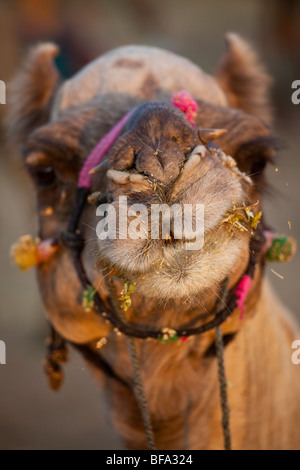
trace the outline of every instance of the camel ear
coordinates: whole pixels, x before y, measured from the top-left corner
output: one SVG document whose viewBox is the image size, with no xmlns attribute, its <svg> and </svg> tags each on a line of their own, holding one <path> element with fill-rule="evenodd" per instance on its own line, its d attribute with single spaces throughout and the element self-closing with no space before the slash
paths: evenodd
<svg viewBox="0 0 300 470">
<path fill-rule="evenodd" d="M 263 120 L 270 125 L 272 120 L 272 116 L 269 96 L 272 80 L 260 62 L 256 54 L 250 45 L 237 35 L 233 33 L 226 34 L 227 50 L 216 71 L 216 79 L 226 94 L 230 105 L 234 108 L 240 109 Z"/>
<path fill-rule="evenodd" d="M 30 132 L 39 126 L 46 123 L 49 118 L 51 109 L 52 99 L 60 81 L 60 76 L 54 62 L 55 57 L 59 54 L 59 47 L 49 42 L 35 47 L 30 51 L 23 64 L 20 70 L 9 86 L 8 99 L 9 110 L 6 122 L 8 131 L 9 140 L 14 144 L 18 146 L 22 145 Z"/>
</svg>

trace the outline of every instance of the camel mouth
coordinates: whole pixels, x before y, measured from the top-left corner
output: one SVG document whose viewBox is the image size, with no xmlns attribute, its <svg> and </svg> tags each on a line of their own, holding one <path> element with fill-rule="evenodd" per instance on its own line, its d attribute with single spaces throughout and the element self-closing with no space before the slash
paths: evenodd
<svg viewBox="0 0 300 470">
<path fill-rule="evenodd" d="M 210 289 L 214 289 L 225 277 L 233 271 L 236 264 L 242 256 L 246 258 L 249 244 L 249 232 L 237 230 L 234 234 L 230 233 L 230 227 L 220 222 L 216 229 L 212 230 L 205 235 L 203 245 L 200 249 L 192 250 L 186 250 L 186 241 L 182 240 L 163 240 L 155 240 L 148 244 L 140 245 L 137 240 L 129 241 L 127 245 L 113 244 L 104 250 L 100 250 L 98 259 L 99 267 L 104 265 L 115 273 L 120 278 L 136 284 L 136 290 L 143 296 L 161 301 L 178 300 L 189 300 Z"/>
<path fill-rule="evenodd" d="M 121 277 L 137 283 L 137 289 L 146 296 L 162 299 L 187 298 L 215 285 L 228 275 L 249 243 L 249 231 L 235 217 L 234 211 L 247 206 L 247 191 L 252 182 L 249 177 L 240 171 L 231 157 L 225 155 L 221 149 L 214 146 L 209 149 L 203 146 L 198 146 L 192 151 L 175 181 L 169 186 L 155 184 L 143 175 L 129 172 L 109 169 L 107 173 L 111 203 L 97 208 L 97 215 L 102 218 L 97 226 L 98 246 L 97 258 L 99 266 L 104 265 L 113 270 Z"/>
</svg>

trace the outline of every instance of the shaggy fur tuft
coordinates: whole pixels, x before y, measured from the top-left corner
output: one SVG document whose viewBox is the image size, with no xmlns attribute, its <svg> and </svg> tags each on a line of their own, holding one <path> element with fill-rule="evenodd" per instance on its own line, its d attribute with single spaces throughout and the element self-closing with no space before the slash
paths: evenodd
<svg viewBox="0 0 300 470">
<path fill-rule="evenodd" d="M 268 123 L 272 122 L 272 115 L 269 97 L 269 92 L 272 79 L 267 73 L 264 66 L 260 62 L 257 55 L 249 44 L 233 32 L 226 35 L 227 48 L 227 52 L 217 69 L 216 73 L 216 77 L 220 85 L 225 92 L 228 98 L 230 106 L 237 109 L 241 109 L 247 113 L 258 117 Z"/>
<path fill-rule="evenodd" d="M 37 46 L 32 49 L 28 55 L 15 79 L 11 82 L 9 95 L 11 99 L 9 106 L 10 111 L 8 115 L 7 122 L 8 134 L 9 138 L 15 145 L 22 146 L 32 130 L 45 123 L 49 120 L 51 102 L 60 81 L 60 77 L 53 60 L 59 53 L 59 48 L 55 44 L 45 43 Z"/>
</svg>

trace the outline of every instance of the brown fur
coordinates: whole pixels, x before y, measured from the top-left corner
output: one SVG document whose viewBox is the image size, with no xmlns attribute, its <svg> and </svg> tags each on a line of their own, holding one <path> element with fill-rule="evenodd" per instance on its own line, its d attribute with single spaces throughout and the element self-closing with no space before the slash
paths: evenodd
<svg viewBox="0 0 300 470">
<path fill-rule="evenodd" d="M 37 127 L 47 122 L 50 116 L 50 104 L 56 88 L 59 82 L 59 74 L 52 60 L 58 55 L 59 51 L 58 47 L 53 44 L 43 44 L 36 47 L 29 53 L 23 66 L 10 88 L 10 97 L 13 99 L 10 107 L 10 112 L 7 119 L 10 139 L 17 144 L 22 145 L 31 131 Z"/>
<path fill-rule="evenodd" d="M 175 327 L 197 318 L 199 323 L 213 307 L 219 283 L 226 275 L 230 275 L 230 286 L 234 285 L 245 270 L 248 260 L 249 233 L 236 231 L 232 237 L 220 222 L 233 201 L 261 204 L 265 163 L 272 159 L 274 151 L 269 127 L 263 120 L 269 121 L 269 105 L 266 99 L 269 80 L 258 63 L 251 48 L 239 38 L 231 35 L 229 49 L 218 70 L 217 79 L 210 77 L 188 61 L 165 51 L 131 46 L 106 54 L 56 90 L 58 77 L 52 62 L 54 48 L 41 46 L 34 51 L 26 69 L 17 77 L 14 87 L 16 93 L 9 121 L 10 133 L 22 144 L 26 164 L 34 180 L 38 200 L 40 232 L 43 238 L 52 237 L 65 229 L 74 199 L 77 174 L 82 163 L 99 140 L 128 110 L 151 99 L 169 102 L 171 93 L 185 88 L 198 100 L 199 108 L 196 120 L 198 126 L 224 128 L 229 131 L 216 142 L 226 154 L 234 157 L 240 169 L 252 177 L 251 184 L 231 173 L 212 152 L 201 159 L 192 149 L 199 143 L 196 130 L 189 125 L 183 115 L 166 105 L 145 105 L 146 112 L 136 116 L 109 155 L 110 170 L 107 175 L 95 175 L 93 189 L 108 192 L 113 199 L 120 194 L 127 194 L 132 201 L 157 201 L 204 202 L 207 209 L 205 246 L 201 251 L 186 253 L 179 243 L 166 246 L 161 240 L 153 241 L 146 255 L 144 240 L 115 240 L 99 243 L 95 236 L 95 209 L 87 205 L 81 221 L 81 228 L 87 242 L 83 254 L 84 266 L 105 303 L 108 293 L 104 278 L 114 268 L 116 288 L 121 291 L 124 276 L 137 280 L 138 291 L 133 297 L 133 307 L 127 312 L 129 320 L 152 328 Z M 291 343 L 297 333 L 282 305 L 267 285 L 261 264 L 256 271 L 254 284 L 247 299 L 245 320 L 240 322 L 238 309 L 222 326 L 223 332 L 233 338 L 226 348 L 225 360 L 228 377 L 233 449 L 300 449 L 300 438 L 297 423 L 300 417 L 299 371 L 291 362 Z M 216 358 L 211 354 L 215 333 L 209 332 L 186 341 L 162 345 L 155 341 L 136 340 L 158 449 L 221 449 L 223 445 Z M 117 430 L 129 449 L 145 449 L 145 437 L 133 390 L 133 375 L 124 337 L 117 335 L 97 314 L 84 312 L 81 304 L 82 289 L 67 251 L 62 248 L 51 261 L 38 269 L 40 287 L 47 314 L 55 328 L 69 341 L 84 345 L 99 354 L 123 381 L 117 381 L 90 365 L 102 388 Z M 50 187 L 40 185 L 38 172 L 51 165 L 56 177 Z M 109 343 L 100 351 L 96 350 L 96 342 L 105 335 Z M 147 178 L 149 171 L 162 186 L 150 186 Z M 47 217 L 41 209 L 51 204 L 54 213 Z"/>
<path fill-rule="evenodd" d="M 259 62 L 256 55 L 250 46 L 236 34 L 231 33 L 226 36 L 227 41 L 228 51 L 217 69 L 216 76 L 218 81 L 228 97 L 230 106 L 234 108 L 241 109 L 247 113 L 259 117 L 267 122 L 271 122 L 272 115 L 269 103 L 269 91 L 271 80 L 270 76 L 266 73 L 265 69 Z"/>
</svg>

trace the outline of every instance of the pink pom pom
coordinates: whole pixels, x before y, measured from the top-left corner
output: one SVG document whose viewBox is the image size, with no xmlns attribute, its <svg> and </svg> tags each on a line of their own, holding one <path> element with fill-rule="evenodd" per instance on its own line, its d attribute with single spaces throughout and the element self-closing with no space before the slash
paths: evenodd
<svg viewBox="0 0 300 470">
<path fill-rule="evenodd" d="M 37 245 L 37 264 L 38 264 L 42 263 L 51 259 L 56 252 L 58 248 L 58 244 L 55 242 L 53 238 L 49 238 L 44 240 Z"/>
<path fill-rule="evenodd" d="M 241 308 L 240 319 L 243 319 L 245 311 L 245 306 L 244 304 L 253 281 L 251 277 L 247 275 L 244 275 L 238 285 L 234 292 L 234 293 L 238 298 L 237 303 L 237 307 Z"/>
<path fill-rule="evenodd" d="M 183 112 L 186 116 L 190 123 L 194 126 L 196 125 L 194 121 L 194 119 L 197 113 L 198 108 L 198 104 L 197 103 L 187 91 L 183 90 L 179 92 L 172 95 L 172 104 Z"/>
</svg>

